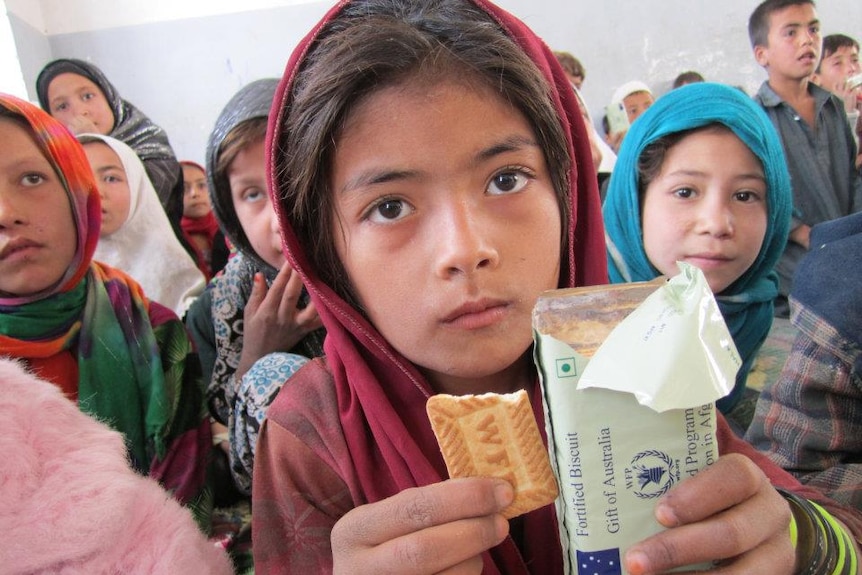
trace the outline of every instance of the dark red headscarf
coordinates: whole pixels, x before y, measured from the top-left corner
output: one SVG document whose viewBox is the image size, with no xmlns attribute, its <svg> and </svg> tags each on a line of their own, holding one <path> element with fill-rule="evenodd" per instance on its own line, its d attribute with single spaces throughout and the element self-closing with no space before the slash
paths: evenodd
<svg viewBox="0 0 862 575">
<path fill-rule="evenodd" d="M 336 387 L 341 423 L 363 491 L 370 502 L 381 500 L 407 488 L 438 482 L 448 477 L 425 411 L 425 401 L 433 391 L 413 364 L 397 353 L 361 313 L 336 294 L 332 287 L 322 282 L 313 264 L 303 250 L 287 213 L 277 200 L 273 199 L 289 261 L 302 276 L 328 332 L 324 347 Z M 510 14 L 483 0 L 474 0 L 476 5 L 495 19 L 537 66 L 550 85 L 550 92 L 565 134 L 572 163 L 569 195 L 571 215 L 568 230 L 568 255 L 561 270 L 560 287 L 607 284 L 605 248 L 599 196 L 589 142 L 576 97 L 566 76 L 551 50 L 525 25 Z M 279 172 L 282 168 L 275 135 L 282 131 L 296 73 L 323 26 L 338 15 L 347 2 L 342 2 L 331 10 L 293 52 L 274 99 L 267 139 L 267 167 L 271 193 L 279 195 Z M 559 538 L 551 506 L 524 516 L 523 530 L 526 535 L 522 548 L 533 562 L 532 572 L 545 572 L 536 563 L 547 562 L 548 567 L 560 563 L 559 553 L 548 552 Z M 495 559 L 486 558 L 486 572 L 493 572 L 492 564 L 510 566 L 519 563 L 513 541 L 509 540 L 491 552 Z M 540 393 L 537 382 L 532 392 L 537 418 L 542 421 Z"/>
</svg>

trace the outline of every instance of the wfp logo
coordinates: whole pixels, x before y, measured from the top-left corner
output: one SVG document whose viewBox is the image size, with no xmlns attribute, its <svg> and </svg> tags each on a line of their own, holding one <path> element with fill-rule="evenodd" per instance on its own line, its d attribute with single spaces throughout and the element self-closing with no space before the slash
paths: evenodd
<svg viewBox="0 0 862 575">
<path fill-rule="evenodd" d="M 636 497 L 644 499 L 658 498 L 669 490 L 679 479 L 679 466 L 670 456 L 660 450 L 647 450 L 639 453 L 631 460 L 630 467 L 625 469 L 626 487 L 633 492 Z"/>
</svg>

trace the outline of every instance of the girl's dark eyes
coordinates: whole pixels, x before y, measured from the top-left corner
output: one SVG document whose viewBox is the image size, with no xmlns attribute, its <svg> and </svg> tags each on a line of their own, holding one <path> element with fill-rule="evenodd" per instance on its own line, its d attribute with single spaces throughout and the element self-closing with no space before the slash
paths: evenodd
<svg viewBox="0 0 862 575">
<path fill-rule="evenodd" d="M 750 203 L 754 202 L 758 200 L 760 196 L 757 192 L 753 191 L 742 191 L 734 193 L 734 198 L 739 201 L 745 203 Z"/>
<path fill-rule="evenodd" d="M 369 221 L 376 223 L 386 223 L 396 221 L 404 217 L 413 211 L 411 207 L 402 200 L 393 198 L 384 198 L 374 205 L 368 213 L 367 217 Z"/>
<path fill-rule="evenodd" d="M 22 176 L 21 181 L 22 185 L 29 187 L 37 186 L 46 180 L 44 176 L 40 174 L 36 173 L 30 173 Z"/>
<path fill-rule="evenodd" d="M 385 219 L 396 219 L 400 214 L 403 208 L 402 202 L 395 200 L 388 200 L 377 206 L 377 212 Z"/>
<path fill-rule="evenodd" d="M 493 195 L 498 195 L 517 192 L 521 191 L 530 182 L 530 175 L 521 169 L 508 169 L 495 175 L 491 180 L 488 187 L 487 192 Z"/>
<path fill-rule="evenodd" d="M 498 172 L 491 179 L 484 193 L 494 196 L 516 193 L 524 189 L 533 177 L 524 168 L 513 168 Z M 378 200 L 369 210 L 366 217 L 370 221 L 377 223 L 384 223 L 396 221 L 408 216 L 415 211 L 415 207 L 403 199 L 392 197 L 386 197 Z"/>
<path fill-rule="evenodd" d="M 693 189 L 689 188 L 680 188 L 674 191 L 674 195 L 677 197 L 686 199 L 692 197 L 695 193 Z"/>
<path fill-rule="evenodd" d="M 243 194 L 242 199 L 247 202 L 254 202 L 258 201 L 263 197 L 263 193 L 258 190 L 249 190 Z"/>
</svg>

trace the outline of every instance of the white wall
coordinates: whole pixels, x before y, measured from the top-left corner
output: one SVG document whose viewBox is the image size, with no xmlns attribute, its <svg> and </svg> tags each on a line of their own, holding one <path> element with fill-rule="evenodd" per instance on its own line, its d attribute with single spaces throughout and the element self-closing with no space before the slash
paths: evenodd
<svg viewBox="0 0 862 575">
<path fill-rule="evenodd" d="M 0 91 L 23 98 L 27 98 L 26 84 L 22 72 L 16 44 L 12 31 L 12 26 L 7 15 L 5 2 L 0 0 Z"/>
<path fill-rule="evenodd" d="M 34 83 L 41 66 L 54 57 L 77 57 L 95 62 L 116 85 L 120 93 L 166 129 L 179 158 L 202 161 L 207 136 L 222 106 L 238 88 L 255 78 L 280 75 L 293 47 L 335 1 L 281 0 L 27 0 L 6 0 L 30 97 L 35 100 Z M 528 23 L 552 48 L 570 51 L 582 60 L 588 72 L 583 93 L 596 119 L 617 85 L 632 79 L 645 80 L 658 94 L 666 91 L 677 72 L 695 68 L 711 80 L 738 85 L 753 94 L 766 75 L 752 59 L 745 25 L 756 0 L 607 0 L 596 2 L 577 0 L 498 0 L 499 4 Z M 841 32 L 862 40 L 862 3 L 858 0 L 832 0 L 817 6 L 825 34 Z"/>
</svg>

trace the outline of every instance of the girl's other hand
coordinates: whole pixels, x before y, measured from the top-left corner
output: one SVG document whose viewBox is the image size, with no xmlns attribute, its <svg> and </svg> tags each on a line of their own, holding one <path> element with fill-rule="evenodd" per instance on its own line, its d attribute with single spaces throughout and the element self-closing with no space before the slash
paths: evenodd
<svg viewBox="0 0 862 575">
<path fill-rule="evenodd" d="M 300 276 L 294 273 L 290 265 L 285 263 L 268 289 L 262 272 L 255 274 L 253 288 L 244 311 L 243 347 L 240 361 L 236 371 L 236 377 L 240 379 L 258 359 L 270 353 L 282 351 L 287 352 L 309 333 L 321 327 L 322 323 L 313 303 L 300 310 L 297 306 L 303 286 Z"/>
<path fill-rule="evenodd" d="M 512 486 L 504 480 L 488 478 L 448 479 L 436 484 L 406 490 L 379 502 L 360 506 L 350 511 L 335 524 L 331 536 L 334 573 L 364 573 L 418 575 L 444 573 L 448 575 L 481 574 L 483 567 L 481 553 L 499 544 L 507 536 L 509 525 L 500 513 L 514 498 Z"/>
<path fill-rule="evenodd" d="M 659 502 L 656 509 L 656 519 L 669 529 L 641 541 L 628 550 L 624 559 L 626 568 L 632 575 L 661 573 L 671 569 L 693 564 L 715 562 L 718 567 L 709 573 L 735 574 L 768 573 L 777 575 L 794 573 L 795 553 L 789 534 L 791 514 L 789 504 L 772 486 L 762 471 L 747 457 L 737 454 L 729 454 L 719 458 L 717 462 L 669 491 Z"/>
</svg>

